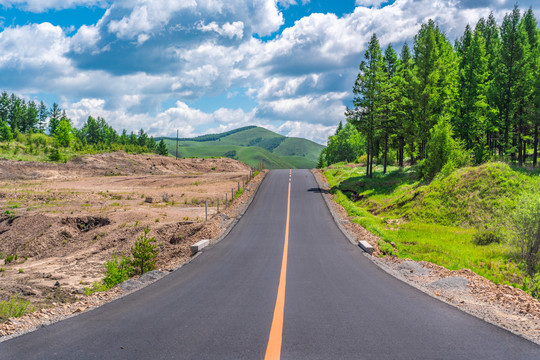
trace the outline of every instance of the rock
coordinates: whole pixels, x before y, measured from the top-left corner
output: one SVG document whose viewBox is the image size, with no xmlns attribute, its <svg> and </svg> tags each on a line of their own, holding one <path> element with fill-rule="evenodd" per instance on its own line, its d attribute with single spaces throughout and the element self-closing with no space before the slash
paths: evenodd
<svg viewBox="0 0 540 360">
<path fill-rule="evenodd" d="M 153 198 L 151 197 L 146 197 L 145 200 L 146 203 L 153 203 Z"/>
<path fill-rule="evenodd" d="M 152 270 L 142 275 L 142 276 L 137 280 L 143 284 L 153 282 L 163 277 L 167 273 L 157 270 Z"/>
<path fill-rule="evenodd" d="M 423 266 L 416 262 L 412 261 L 404 261 L 397 266 L 397 269 L 406 275 L 411 275 L 424 276 L 429 274 L 430 270 L 423 267 Z"/>
<path fill-rule="evenodd" d="M 467 285 L 470 280 L 460 277 L 453 276 L 455 277 L 447 277 L 433 282 L 429 284 L 428 283 L 428 287 L 435 289 L 443 290 L 462 291 L 468 291 Z"/>
<path fill-rule="evenodd" d="M 118 285 L 119 288 L 124 291 L 131 291 L 140 288 L 142 285 L 143 284 L 139 281 L 134 279 L 129 279 L 125 281 Z"/>
<path fill-rule="evenodd" d="M 56 281 L 54 285 L 54 287 L 60 287 L 60 285 L 59 281 Z"/>
</svg>

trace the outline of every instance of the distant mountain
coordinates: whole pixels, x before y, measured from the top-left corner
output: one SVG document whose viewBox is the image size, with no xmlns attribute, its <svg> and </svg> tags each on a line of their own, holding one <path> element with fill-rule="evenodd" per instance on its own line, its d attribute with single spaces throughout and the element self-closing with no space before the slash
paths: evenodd
<svg viewBox="0 0 540 360">
<path fill-rule="evenodd" d="M 249 126 L 218 134 L 210 134 L 192 138 L 179 138 L 179 157 L 230 157 L 254 166 L 262 162 L 266 168 L 274 169 L 279 168 L 314 168 L 321 150 L 325 147 L 303 138 L 290 138 L 260 127 Z M 170 154 L 176 155 L 176 138 L 164 138 Z M 162 138 L 157 138 L 158 142 Z"/>
</svg>

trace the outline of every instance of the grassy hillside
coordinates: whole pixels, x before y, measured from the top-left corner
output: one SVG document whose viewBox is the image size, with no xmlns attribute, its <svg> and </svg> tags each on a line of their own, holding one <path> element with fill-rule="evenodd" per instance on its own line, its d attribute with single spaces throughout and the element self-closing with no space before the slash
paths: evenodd
<svg viewBox="0 0 540 360">
<path fill-rule="evenodd" d="M 416 178 L 414 168 L 390 168 L 389 174 L 383 175 L 380 168 L 376 168 L 373 179 L 364 177 L 365 168 L 338 164 L 326 170 L 325 174 L 339 203 L 344 206 L 355 222 L 382 238 L 379 244 L 382 250 L 400 257 L 433 262 L 453 270 L 467 268 L 497 283 L 504 283 L 522 286 L 524 277 L 520 264 L 515 262 L 514 250 L 507 241 L 508 216 L 517 205 L 520 197 L 540 191 L 540 179 L 538 171 L 515 170 L 503 163 L 489 163 L 479 166 L 459 169 L 444 178 L 438 178 L 430 183 L 419 182 Z M 477 245 L 473 239 L 487 228 L 501 235 L 501 241 L 485 245 Z M 395 242 L 397 249 L 391 247 L 390 242 Z"/>
<path fill-rule="evenodd" d="M 289 138 L 260 127 L 247 127 L 220 134 L 212 134 L 190 139 L 181 139 L 179 143 L 179 157 L 202 157 L 219 156 L 235 158 L 252 166 L 256 166 L 262 162 L 266 168 L 314 168 L 320 152 L 324 147 L 309 140 L 298 138 Z M 176 139 L 164 138 L 170 154 L 176 155 Z"/>
</svg>

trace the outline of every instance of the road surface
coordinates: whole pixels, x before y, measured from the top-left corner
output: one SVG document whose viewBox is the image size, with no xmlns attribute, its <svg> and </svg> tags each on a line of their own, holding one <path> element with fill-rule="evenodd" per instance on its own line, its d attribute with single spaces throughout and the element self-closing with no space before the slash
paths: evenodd
<svg viewBox="0 0 540 360">
<path fill-rule="evenodd" d="M 345 238 L 333 221 L 311 172 L 304 170 L 275 170 L 268 174 L 248 210 L 227 237 L 185 266 L 141 290 L 91 311 L 10 340 L 0 343 L 0 359 L 261 359 L 265 358 L 302 359 L 540 359 L 540 347 L 506 331 L 475 318 L 420 292 L 382 271 Z"/>
</svg>

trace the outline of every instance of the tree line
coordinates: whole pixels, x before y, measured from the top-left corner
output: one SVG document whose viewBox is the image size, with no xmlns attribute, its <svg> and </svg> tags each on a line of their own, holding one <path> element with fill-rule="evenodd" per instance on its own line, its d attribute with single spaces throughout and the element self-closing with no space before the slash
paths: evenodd
<svg viewBox="0 0 540 360">
<path fill-rule="evenodd" d="M 462 36 L 452 44 L 433 20 L 424 23 L 414 38 L 412 50 L 406 42 L 398 55 L 391 44 L 383 50 L 375 33 L 371 38 L 353 88 L 353 108 L 345 110 L 347 120 L 363 138 L 366 160 L 366 175 L 371 177 L 374 161 L 380 161 L 386 171 L 389 154 L 393 156 L 401 168 L 407 156 L 411 164 L 424 163 L 440 144 L 429 140 L 434 137 L 445 139 L 454 153 L 464 152 L 471 161 L 477 164 L 493 159 L 505 160 L 522 166 L 527 165 L 537 166 L 538 158 L 540 114 L 540 30 L 531 8 L 522 15 L 516 4 L 512 12 L 506 14 L 500 27 L 492 14 L 479 20 L 473 28 L 468 24 Z M 330 155 L 338 143 L 337 134 L 329 139 L 329 146 L 319 163 L 346 160 Z M 348 132 L 355 135 L 349 127 Z M 450 133 L 450 138 L 443 133 Z"/>
<path fill-rule="evenodd" d="M 129 133 L 124 129 L 119 133 L 101 117 L 94 118 L 90 115 L 80 129 L 74 127 L 71 120 L 67 116 L 65 110 L 61 109 L 57 103 L 53 103 L 52 107 L 48 108 L 44 102 L 28 101 L 20 98 L 14 94 L 9 95 L 4 91 L 0 96 L 0 140 L 8 143 L 14 139 L 23 139 L 24 135 L 45 134 L 53 138 L 57 147 L 66 148 L 72 147 L 75 151 L 90 150 L 122 150 L 139 153 L 150 152 L 156 152 L 162 155 L 168 155 L 167 148 L 163 140 L 158 143 L 141 128 L 136 134 L 133 130 Z"/>
</svg>

